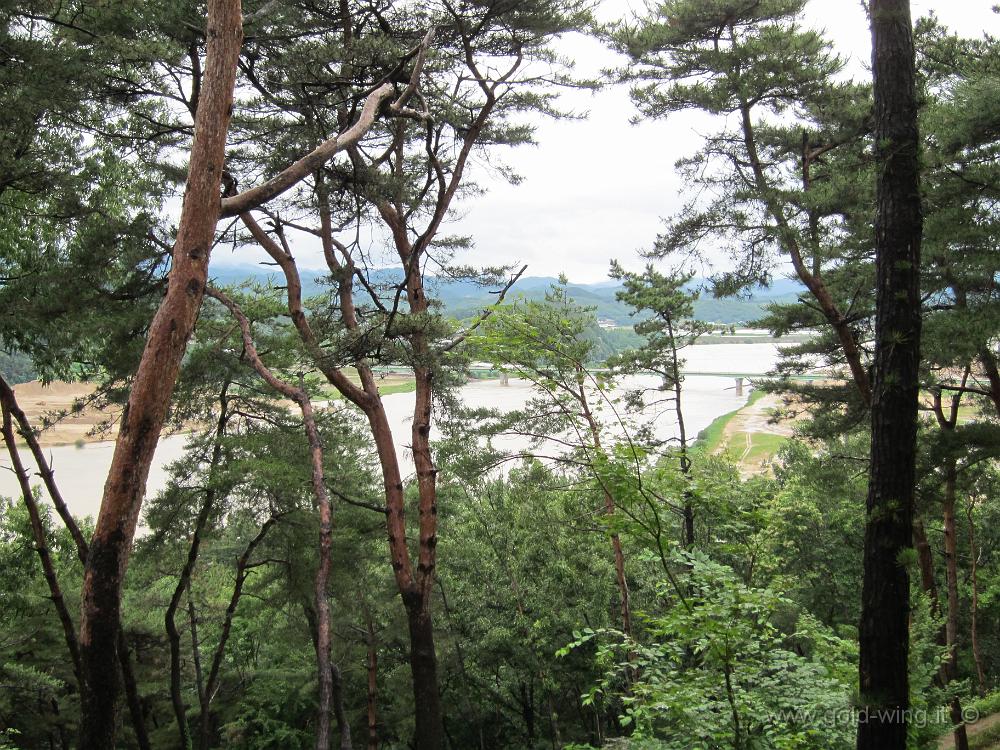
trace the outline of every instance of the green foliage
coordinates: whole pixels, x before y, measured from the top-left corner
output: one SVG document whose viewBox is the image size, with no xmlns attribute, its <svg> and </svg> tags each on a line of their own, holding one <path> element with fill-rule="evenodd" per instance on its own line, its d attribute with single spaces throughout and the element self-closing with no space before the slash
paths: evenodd
<svg viewBox="0 0 1000 750">
<path fill-rule="evenodd" d="M 643 274 L 625 272 L 618 263 L 612 262 L 611 276 L 623 280 L 623 289 L 617 293 L 618 299 L 628 304 L 633 310 L 633 315 L 647 316 L 634 324 L 635 333 L 645 337 L 648 343 L 644 351 L 633 355 L 638 358 L 634 366 L 644 369 L 652 369 L 673 381 L 683 360 L 677 360 L 677 351 L 695 343 L 701 335 L 711 330 L 710 326 L 693 320 L 694 305 L 700 294 L 688 288 L 694 274 L 681 272 L 661 273 L 648 264 Z"/>
<path fill-rule="evenodd" d="M 605 671 L 602 679 L 584 700 L 597 701 L 619 693 L 625 711 L 620 722 L 631 730 L 634 740 L 655 739 L 655 748 L 709 747 L 846 748 L 853 745 L 853 725 L 843 718 L 850 715 L 853 644 L 840 639 L 772 590 L 748 588 L 729 569 L 697 554 L 676 557 L 674 563 L 686 569 L 680 593 L 663 583 L 659 592 L 665 608 L 644 617 L 645 638 L 631 640 L 613 631 L 588 629 L 575 634 L 577 640 L 560 652 L 564 655 L 596 639 L 596 659 Z"/>
<path fill-rule="evenodd" d="M 446 636 L 441 665 L 447 672 L 445 697 L 466 720 L 452 728 L 456 746 L 475 746 L 477 729 L 491 733 L 503 747 L 540 748 L 551 745 L 544 738 L 546 715 L 557 714 L 565 740 L 586 738 L 586 730 L 574 720 L 577 686 L 583 674 L 590 680 L 597 677 L 586 656 L 557 659 L 553 656 L 581 621 L 607 627 L 613 616 L 607 602 L 615 597 L 613 569 L 603 533 L 572 531 L 579 514 L 579 499 L 573 491 L 560 490 L 561 477 L 535 461 L 512 471 L 507 479 L 483 482 L 448 497 L 455 511 L 445 520 L 441 556 L 443 567 L 440 579 Z M 526 721 L 533 712 L 538 712 L 536 727 Z"/>
<path fill-rule="evenodd" d="M 79 711 L 72 665 L 38 560 L 26 509 L 21 501 L 14 502 L 0 498 L 0 629 L 5 635 L 0 641 L 0 682 L 5 686 L 0 692 L 0 740 L 8 738 L 15 743 L 13 747 L 43 747 L 48 738 L 65 733 L 74 725 Z M 66 533 L 55 529 L 49 517 L 48 508 L 43 505 L 40 509 L 50 544 L 52 558 L 64 589 L 67 606 L 72 612 L 79 602 L 76 596 L 81 581 L 72 542 Z"/>
<path fill-rule="evenodd" d="M 585 2 L 518 3 L 343 4 L 337 4 L 244 3 L 246 34 L 228 169 L 242 187 L 256 184 L 352 121 L 362 94 L 386 77 L 403 86 L 416 44 L 431 25 L 438 30 L 418 96 L 406 117 L 381 116 L 356 152 L 329 163 L 270 207 L 267 231 L 297 252 L 296 232 L 315 234 L 322 188 L 329 190 L 330 220 L 360 266 L 303 276 L 319 356 L 289 327 L 283 280 L 254 278 L 232 292 L 247 313 L 261 354 L 278 375 L 305 386 L 318 402 L 332 399 L 316 363 L 348 368 L 362 361 L 432 369 L 444 437 L 435 448 L 440 527 L 432 606 L 447 731 L 455 748 L 841 748 L 850 745 L 865 483 L 865 414 L 850 386 L 775 385 L 803 397 L 788 408 L 813 408 L 808 440 L 783 443 L 772 476 L 743 480 L 729 458 L 710 455 L 722 426 L 717 420 L 679 468 L 672 450 L 660 454 L 612 398 L 613 377 L 593 368 L 612 359 L 619 372 L 658 371 L 665 389 L 680 383 L 680 352 L 708 329 L 695 321 L 737 322 L 760 316 L 774 332 L 821 331 L 785 354 L 784 373 L 844 360 L 824 315 L 787 292 L 762 313 L 760 299 L 703 298 L 689 273 L 613 271 L 623 284 L 528 286 L 516 302 L 498 307 L 458 350 L 447 348 L 464 318 L 476 318 L 506 269 L 454 268 L 449 259 L 471 239 L 439 236 L 439 219 L 478 187 L 460 179 L 469 154 L 518 179 L 498 158 L 499 148 L 531 143 L 534 118 L 561 115 L 553 95 L 574 80 L 549 42 L 590 21 Z M 191 132 L 191 82 L 204 45 L 195 3 L 157 5 L 33 1 L 0 3 L 0 81 L 6 96 L 0 158 L 0 345 L 4 377 L 129 379 L 165 280 L 168 213 Z M 199 693 L 233 611 L 209 718 L 213 744 L 249 749 L 311 747 L 317 692 L 312 634 L 317 517 L 301 420 L 252 372 L 228 314 L 207 303 L 175 394 L 171 425 L 194 432 L 165 492 L 145 503 L 146 533 L 132 551 L 122 610 L 155 747 L 176 744 L 163 616 L 197 531 L 202 547 L 179 611 L 182 695 L 191 725 L 201 719 Z M 753 291 L 796 246 L 808 271 L 819 275 L 863 344 L 870 323 L 872 167 L 867 86 L 839 80 L 840 63 L 822 36 L 799 25 L 804 0 L 668 0 L 640 21 L 604 31 L 632 63 L 617 76 L 629 84 L 642 117 L 663 117 L 688 108 L 720 115 L 720 129 L 679 166 L 699 197 L 668 222 L 653 254 L 682 256 L 706 241 L 732 253 L 736 271 L 715 278 L 715 292 Z M 965 384 L 960 425 L 921 431 L 921 514 L 936 553 L 941 465 L 951 459 L 959 466 L 959 678 L 946 693 L 937 687 L 940 619 L 915 593 L 910 673 L 914 708 L 931 713 L 978 681 L 969 643 L 972 560 L 977 564 L 978 623 L 985 688 L 995 687 L 1000 663 L 1000 487 L 995 407 L 986 391 L 997 332 L 998 48 L 995 39 L 962 40 L 929 18 L 918 23 L 925 144 L 925 399 Z M 383 484 L 360 413 L 343 399 L 318 413 L 336 519 L 329 595 L 345 710 L 357 743 L 367 725 L 368 660 L 377 661 L 375 700 L 381 746 L 409 747 L 414 717 L 406 626 L 384 547 Z M 0 747 L 68 746 L 79 717 L 75 681 L 22 504 L 0 503 Z M 427 280 L 427 293 L 442 303 L 415 315 L 399 294 L 402 271 L 361 267 L 380 263 L 359 240 L 395 207 L 421 267 L 432 258 L 454 286 Z M 522 411 L 461 414 L 453 390 L 474 358 L 533 382 L 536 395 Z M 42 518 L 68 609 L 76 617 L 81 572 L 72 540 L 46 509 Z M 621 539 L 636 625 L 630 639 L 618 632 L 620 597 L 608 542 L 613 533 Z M 556 449 L 539 459 L 513 460 L 504 432 Z M 343 326 L 340 287 L 353 273 L 359 328 Z M 678 553 L 683 507 L 694 509 L 698 531 L 690 552 Z M 476 74 L 516 62 L 524 66 L 496 87 Z M 929 748 L 942 726 L 913 726 L 912 745 Z M 415 532 L 414 487 L 406 479 L 408 532 Z M 233 603 L 238 561 L 246 554 L 243 596 Z M 629 322 L 628 307 L 639 311 L 635 332 L 605 326 Z M 247 245 L 245 231 L 227 229 L 221 241 Z"/>
</svg>

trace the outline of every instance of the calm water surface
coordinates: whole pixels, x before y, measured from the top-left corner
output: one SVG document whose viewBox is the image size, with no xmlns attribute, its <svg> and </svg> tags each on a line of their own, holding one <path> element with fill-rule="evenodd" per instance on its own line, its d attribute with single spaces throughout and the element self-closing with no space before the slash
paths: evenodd
<svg viewBox="0 0 1000 750">
<path fill-rule="evenodd" d="M 47 448 L 59 486 L 72 512 L 79 517 L 96 515 L 115 443 L 108 441 L 85 444 L 78 448 L 72 445 Z M 716 344 L 691 347 L 685 351 L 686 370 L 700 373 L 719 372 L 730 373 L 765 374 L 776 363 L 777 345 L 769 343 L 755 344 Z M 740 407 L 746 401 L 746 394 L 737 397 L 734 379 L 701 375 L 689 375 L 684 381 L 684 414 L 688 437 L 692 438 L 718 417 Z M 510 410 L 522 406 L 532 392 L 526 383 L 513 380 L 505 387 L 497 381 L 473 381 L 461 389 L 465 404 Z M 383 400 L 400 454 L 404 459 L 405 469 L 411 469 L 408 448 L 414 393 L 386 395 Z M 163 489 L 167 481 L 166 466 L 181 457 L 187 437 L 182 434 L 162 438 L 155 455 L 148 482 L 147 496 Z M 676 423 L 669 412 L 658 415 L 655 420 L 657 437 L 664 439 L 677 435 Z M 9 470 L 0 470 L 0 495 L 11 497 L 20 495 L 16 479 Z M 637 376 L 626 381 L 625 388 L 656 386 L 653 377 Z M 604 408 L 603 419 L 612 423 L 615 417 L 609 408 Z M 29 467 L 34 467 L 29 453 L 23 449 L 24 460 Z M 505 447 L 524 447 L 513 439 L 507 439 Z M 9 460 L 4 452 L 0 467 L 8 469 Z"/>
</svg>

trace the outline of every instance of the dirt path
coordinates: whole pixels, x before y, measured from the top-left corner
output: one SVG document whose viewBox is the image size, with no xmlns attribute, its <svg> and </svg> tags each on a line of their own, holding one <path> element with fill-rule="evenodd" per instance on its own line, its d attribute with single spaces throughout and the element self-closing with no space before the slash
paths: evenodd
<svg viewBox="0 0 1000 750">
<path fill-rule="evenodd" d="M 793 425 L 787 422 L 773 423 L 769 421 L 774 410 L 782 405 L 779 397 L 773 394 L 766 394 L 752 403 L 740 409 L 726 425 L 723 434 L 725 443 L 730 443 L 737 434 L 744 433 L 748 435 L 755 433 L 761 433 L 779 435 L 785 437 L 791 437 L 793 433 Z"/>
<path fill-rule="evenodd" d="M 977 735 L 990 729 L 1000 724 L 1000 712 L 980 719 L 972 724 L 968 724 L 966 727 L 967 734 L 970 740 Z M 938 745 L 938 750 L 952 750 L 955 746 L 953 733 L 949 733 L 942 737 Z M 982 750 L 997 750 L 1000 746 L 1000 740 L 980 749 Z"/>
<path fill-rule="evenodd" d="M 770 422 L 773 411 L 782 405 L 779 397 L 772 394 L 766 394 L 746 405 L 730 418 L 723 427 L 722 435 L 715 452 L 720 453 L 728 452 L 740 467 L 741 473 L 748 476 L 768 472 L 767 459 L 769 455 L 768 448 L 762 448 L 768 455 L 762 455 L 761 450 L 755 451 L 764 436 L 769 436 L 769 441 L 776 446 L 781 440 L 793 436 L 795 426 L 791 420 L 775 423 Z"/>
</svg>

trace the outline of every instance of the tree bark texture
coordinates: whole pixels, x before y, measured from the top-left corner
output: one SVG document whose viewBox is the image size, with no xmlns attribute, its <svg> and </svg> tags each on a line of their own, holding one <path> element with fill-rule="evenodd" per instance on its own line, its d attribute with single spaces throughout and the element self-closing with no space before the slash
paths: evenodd
<svg viewBox="0 0 1000 750">
<path fill-rule="evenodd" d="M 937 588 L 935 576 L 932 552 L 926 535 L 926 531 L 922 520 L 915 518 L 912 535 L 913 545 L 916 549 L 921 576 L 921 584 L 922 588 L 929 598 L 930 602 L 931 612 L 935 614 L 939 611 L 939 605 Z"/>
<path fill-rule="evenodd" d="M 87 543 L 65 502 L 55 481 L 54 474 L 25 414 L 17 403 L 14 391 L 4 379 L 0 376 L 0 401 L 4 415 L 4 439 L 11 453 L 12 463 L 23 491 L 31 492 L 27 485 L 27 473 L 16 453 L 14 424 L 7 425 L 7 420 L 12 418 L 18 425 L 18 431 L 27 444 L 36 462 L 37 470 L 58 513 L 74 541 L 81 564 L 85 564 L 89 550 Z M 41 526 L 37 507 L 32 496 L 28 507 L 33 530 L 52 598 L 64 630 L 78 683 L 81 675 L 78 640 L 69 613 L 64 604 L 44 541 L 44 530 Z M 145 725 L 141 699 L 131 664 L 131 656 L 124 631 L 119 626 L 118 639 L 118 657 L 136 742 L 141 750 L 149 750 L 150 744 Z M 25 502 L 29 503 L 29 495 L 25 495 Z"/>
<path fill-rule="evenodd" d="M 166 294 L 152 322 L 145 347 L 123 415 L 84 574 L 80 638 L 82 674 L 82 716 L 79 739 L 80 750 L 104 750 L 115 746 L 118 693 L 117 642 L 122 586 L 151 463 L 187 345 L 195 325 L 203 297 L 210 253 L 220 210 L 220 188 L 242 32 L 240 0 L 209 0 L 206 32 L 207 46 L 206 67 L 195 125 L 186 190 Z"/>
<path fill-rule="evenodd" d="M 912 543 L 921 317 L 919 278 L 922 223 L 920 199 L 915 62 L 909 2 L 905 0 L 871 0 L 875 117 L 875 147 L 879 165 L 875 233 L 877 282 L 875 363 L 871 421 L 872 427 L 860 629 L 860 707 L 865 719 L 858 726 L 857 746 L 859 750 L 905 750 L 907 736 L 909 625 L 909 580 L 903 556 Z"/>
</svg>

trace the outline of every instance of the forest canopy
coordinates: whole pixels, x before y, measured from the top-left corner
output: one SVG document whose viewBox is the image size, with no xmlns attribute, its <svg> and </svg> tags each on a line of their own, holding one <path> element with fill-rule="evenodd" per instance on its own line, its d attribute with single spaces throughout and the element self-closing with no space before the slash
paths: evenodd
<svg viewBox="0 0 1000 750">
<path fill-rule="evenodd" d="M 831 38 L 805 21 L 806 0 L 663 0 L 616 21 L 585 0 L 218 0 L 160 3 L 31 0 L 0 3 L 0 410 L 10 489 L 0 503 L 0 748 L 113 748 L 719 749 L 1000 748 L 991 715 L 1000 712 L 1000 221 L 1000 43 L 989 33 L 966 39 L 931 15 L 912 19 L 906 0 L 871 0 L 872 70 L 854 73 Z M 542 122 L 582 120 L 565 93 L 627 90 L 632 106 L 618 117 L 671 126 L 697 112 L 697 147 L 675 164 L 685 191 L 637 262 L 608 247 L 608 282 L 546 277 L 451 230 L 468 206 L 490 206 L 485 173 L 517 185 L 517 146 L 544 148 Z M 563 44 L 583 34 L 620 61 L 597 77 L 581 74 Z M 223 251 L 264 261 L 249 268 L 218 261 Z M 669 168 L 653 155 L 635 171 Z"/>
</svg>

